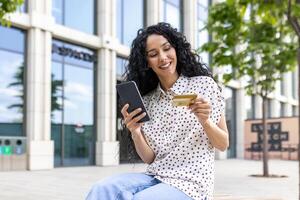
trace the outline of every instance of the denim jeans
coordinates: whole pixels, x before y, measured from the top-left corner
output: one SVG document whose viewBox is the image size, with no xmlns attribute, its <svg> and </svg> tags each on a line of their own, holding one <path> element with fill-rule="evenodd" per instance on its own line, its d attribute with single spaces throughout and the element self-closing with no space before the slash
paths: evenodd
<svg viewBox="0 0 300 200">
<path fill-rule="evenodd" d="M 85 200 L 191 200 L 191 198 L 184 193 L 178 189 L 174 187 L 164 183 L 156 179 L 152 176 L 141 173 L 127 173 L 119 175 L 110 177 L 103 180 L 95 184 L 89 192 Z"/>
</svg>

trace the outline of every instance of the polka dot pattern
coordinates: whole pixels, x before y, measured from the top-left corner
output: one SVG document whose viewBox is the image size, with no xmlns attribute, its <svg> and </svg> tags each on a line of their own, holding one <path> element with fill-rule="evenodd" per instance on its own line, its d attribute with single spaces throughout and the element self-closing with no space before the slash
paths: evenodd
<svg viewBox="0 0 300 200">
<path fill-rule="evenodd" d="M 206 199 L 208 200 L 212 199 L 214 183 L 214 148 L 210 143 L 201 125 L 194 114 L 189 111 L 186 107 L 177 107 L 173 106 L 171 100 L 174 94 L 179 94 L 196 93 L 210 102 L 212 109 L 210 118 L 216 124 L 219 122 L 221 115 L 224 111 L 224 99 L 218 86 L 212 78 L 206 76 L 188 77 L 181 76 L 169 90 L 165 92 L 158 85 L 157 89 L 143 97 L 145 105 L 149 113 L 151 120 L 142 126 L 142 130 L 148 143 L 155 153 L 156 157 L 154 161 L 147 167 L 147 173 L 155 175 L 156 178 L 181 190 L 193 199 L 200 200 Z"/>
</svg>

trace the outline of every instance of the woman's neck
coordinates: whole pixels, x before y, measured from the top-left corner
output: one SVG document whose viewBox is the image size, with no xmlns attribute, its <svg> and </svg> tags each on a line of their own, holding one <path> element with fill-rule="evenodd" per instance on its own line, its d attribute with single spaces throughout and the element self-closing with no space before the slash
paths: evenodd
<svg viewBox="0 0 300 200">
<path fill-rule="evenodd" d="M 174 74 L 174 76 L 169 76 L 165 78 L 159 78 L 160 82 L 160 84 L 163 90 L 166 91 L 170 89 L 177 80 L 179 77 L 178 73 Z"/>
</svg>

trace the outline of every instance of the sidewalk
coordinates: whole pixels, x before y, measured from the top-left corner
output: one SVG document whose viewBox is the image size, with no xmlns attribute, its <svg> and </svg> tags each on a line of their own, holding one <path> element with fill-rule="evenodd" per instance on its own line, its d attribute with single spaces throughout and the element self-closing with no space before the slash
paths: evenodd
<svg viewBox="0 0 300 200">
<path fill-rule="evenodd" d="M 88 167 L 56 168 L 52 170 L 36 171 L 0 172 L 0 200 L 15 200 L 19 199 L 26 200 L 80 200 L 84 199 L 92 184 L 103 178 L 114 174 L 126 172 L 140 172 L 144 170 L 147 165 L 139 164 L 131 165 L 127 164 L 114 167 L 95 167 L 97 166 Z M 287 178 L 259 178 L 249 177 L 250 174 L 262 174 L 262 161 L 256 161 L 236 160 L 230 160 L 216 161 L 215 196 L 215 200 L 297 200 L 298 194 L 298 162 L 292 161 L 285 161 L 273 160 L 269 162 L 270 174 L 287 175 Z"/>
</svg>

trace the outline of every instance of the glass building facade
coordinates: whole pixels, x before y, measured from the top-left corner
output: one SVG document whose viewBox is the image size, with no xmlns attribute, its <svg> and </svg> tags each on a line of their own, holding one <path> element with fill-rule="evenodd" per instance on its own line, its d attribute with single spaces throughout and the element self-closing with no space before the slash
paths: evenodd
<svg viewBox="0 0 300 200">
<path fill-rule="evenodd" d="M 136 36 L 139 29 L 144 27 L 145 21 L 145 1 L 143 0 L 117 0 L 117 36 L 119 40 L 123 45 L 130 46 L 132 42 L 132 41 Z M 134 13 L 133 10 L 133 4 L 134 6 Z"/>
<path fill-rule="evenodd" d="M 180 31 L 182 32 L 183 30 L 183 1 L 181 0 L 160 0 L 162 1 L 161 12 L 161 21 L 167 22 L 171 24 L 172 26 L 176 28 Z"/>
<path fill-rule="evenodd" d="M 25 59 L 26 33 L 20 29 L 12 28 L 7 28 L 0 26 L 0 93 L 0 136 L 25 136 L 24 126 L 23 121 L 24 123 L 25 85 L 25 76 L 26 64 Z"/>
<path fill-rule="evenodd" d="M 52 0 L 52 14 L 55 19 L 55 22 L 62 25 L 66 26 L 70 28 L 85 32 L 91 34 L 95 34 L 96 32 L 96 0 L 85 0 L 84 3 L 80 0 Z"/>
<path fill-rule="evenodd" d="M 94 147 L 95 134 L 94 125 L 94 71 L 96 63 L 95 54 L 93 50 L 56 40 L 53 40 L 52 47 L 52 51 L 51 96 L 51 137 L 54 141 L 55 145 L 55 165 L 57 166 L 61 165 L 65 166 L 74 165 L 89 165 L 93 164 Z M 69 51 L 67 55 L 63 52 Z"/>
<path fill-rule="evenodd" d="M 204 30 L 204 28 L 208 18 L 208 15 L 209 1 L 204 1 L 198 0 L 197 3 L 197 41 L 197 48 L 201 47 L 201 46 L 206 43 L 211 39 L 207 30 Z M 205 52 L 202 52 L 200 55 L 202 59 L 205 64 L 209 65 L 209 54 Z"/>
</svg>

